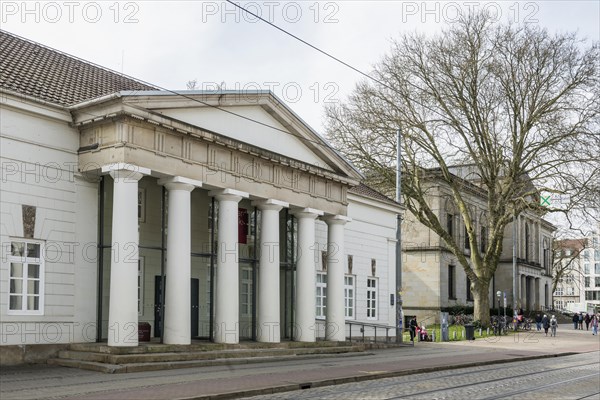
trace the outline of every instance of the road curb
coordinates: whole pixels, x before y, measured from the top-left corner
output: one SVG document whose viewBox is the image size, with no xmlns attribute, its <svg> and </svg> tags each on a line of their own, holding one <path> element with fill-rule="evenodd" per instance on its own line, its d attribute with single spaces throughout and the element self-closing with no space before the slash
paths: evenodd
<svg viewBox="0 0 600 400">
<path fill-rule="evenodd" d="M 299 383 L 282 385 L 266 388 L 251 389 L 225 393 L 198 396 L 174 398 L 173 400 L 224 400 L 261 395 L 265 395 L 296 391 L 305 389 L 322 387 L 380 379 L 404 376 L 416 374 L 488 365 L 510 363 L 514 362 L 568 356 L 578 354 L 577 352 L 562 352 L 554 354 L 546 354 L 531 356 L 526 356 L 517 358 L 482 361 L 442 366 L 426 367 L 408 370 L 377 373 L 366 375 L 360 375 Z"/>
</svg>

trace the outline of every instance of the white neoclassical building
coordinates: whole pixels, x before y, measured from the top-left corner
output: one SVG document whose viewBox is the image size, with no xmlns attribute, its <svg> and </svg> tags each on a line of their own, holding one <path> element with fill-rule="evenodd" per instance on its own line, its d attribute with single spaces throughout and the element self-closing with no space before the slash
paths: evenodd
<svg viewBox="0 0 600 400">
<path fill-rule="evenodd" d="M 245 339 L 274 343 L 284 339 L 310 342 L 321 336 L 338 342 L 347 338 L 347 320 L 394 326 L 395 260 L 395 215 L 400 211 L 397 203 L 359 183 L 361 175 L 271 92 L 166 92 L 6 32 L 0 31 L 2 77 L 0 81 L 2 190 L 0 198 L 2 258 L 0 268 L 0 351 L 9 352 L 17 346 L 106 340 L 110 346 L 138 346 L 138 330 L 150 326 L 150 336 L 172 344 L 189 344 L 193 338 L 206 338 L 219 343 L 235 343 Z"/>
</svg>

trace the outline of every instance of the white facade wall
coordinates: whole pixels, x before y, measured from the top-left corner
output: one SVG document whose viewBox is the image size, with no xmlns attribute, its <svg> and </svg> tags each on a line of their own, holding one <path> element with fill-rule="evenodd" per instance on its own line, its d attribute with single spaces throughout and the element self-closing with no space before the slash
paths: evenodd
<svg viewBox="0 0 600 400">
<path fill-rule="evenodd" d="M 67 124 L 70 118 L 66 112 L 15 101 L 5 96 L 0 112 L 0 162 L 2 166 L 2 188 L 0 198 L 0 240 L 2 244 L 2 257 L 0 265 L 0 345 L 94 341 L 96 337 L 95 319 L 96 287 L 97 185 L 77 173 L 77 150 L 79 146 L 79 134 Z M 39 315 L 26 315 L 8 310 L 11 241 L 24 241 L 22 210 L 23 205 L 36 207 L 34 232 L 32 240 L 41 242 L 44 266 L 41 282 L 43 302 Z"/>
</svg>

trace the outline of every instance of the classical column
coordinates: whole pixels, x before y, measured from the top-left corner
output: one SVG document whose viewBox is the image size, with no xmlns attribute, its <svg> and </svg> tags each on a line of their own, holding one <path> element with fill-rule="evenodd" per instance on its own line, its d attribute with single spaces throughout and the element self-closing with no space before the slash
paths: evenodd
<svg viewBox="0 0 600 400">
<path fill-rule="evenodd" d="M 165 344 L 191 344 L 191 317 L 190 313 L 191 301 L 190 281 L 191 277 L 191 191 L 196 187 L 201 187 L 203 182 L 177 176 L 159 180 L 159 185 L 164 185 L 168 191 L 168 221 L 165 302 L 164 332 L 163 339 Z"/>
<path fill-rule="evenodd" d="M 296 309 L 295 318 L 295 331 L 294 340 L 302 342 L 314 342 L 316 339 L 315 330 L 316 308 L 316 271 L 317 253 L 318 249 L 315 242 L 315 220 L 318 216 L 323 215 L 322 211 L 309 208 L 295 210 L 292 214 L 298 219 L 298 241 L 297 248 L 298 258 L 296 264 L 296 296 L 295 305 Z"/>
<path fill-rule="evenodd" d="M 344 284 L 345 258 L 344 239 L 344 225 L 351 220 L 349 217 L 339 215 L 325 217 L 324 219 L 328 226 L 327 253 L 327 286 L 326 309 L 326 340 L 337 341 L 345 341 L 345 307 Z"/>
<path fill-rule="evenodd" d="M 287 203 L 271 199 L 252 202 L 252 204 L 261 210 L 260 241 L 260 254 L 257 291 L 257 342 L 280 343 L 280 278 L 279 213 L 282 208 L 290 206 Z"/>
<path fill-rule="evenodd" d="M 541 302 L 540 298 L 541 296 L 540 285 L 541 279 L 539 278 L 534 278 L 534 309 L 539 311 Z"/>
<path fill-rule="evenodd" d="M 239 255 L 238 244 L 238 203 L 243 198 L 247 198 L 250 194 L 232 189 L 224 189 L 209 192 L 209 196 L 214 196 L 218 202 L 218 221 L 216 275 L 215 296 L 214 337 L 215 343 L 239 343 L 239 264 L 238 259 Z"/>
<path fill-rule="evenodd" d="M 149 175 L 151 171 L 145 168 L 123 163 L 119 163 L 102 167 L 102 172 L 108 172 L 114 180 L 113 198 L 112 235 L 109 311 L 108 346 L 131 347 L 138 345 L 138 295 L 137 291 L 138 283 L 139 236 L 138 231 L 138 181 L 145 175 Z"/>
<path fill-rule="evenodd" d="M 521 308 L 526 309 L 527 307 L 527 279 L 526 275 L 522 274 L 521 277 L 520 300 L 521 298 Z"/>
</svg>

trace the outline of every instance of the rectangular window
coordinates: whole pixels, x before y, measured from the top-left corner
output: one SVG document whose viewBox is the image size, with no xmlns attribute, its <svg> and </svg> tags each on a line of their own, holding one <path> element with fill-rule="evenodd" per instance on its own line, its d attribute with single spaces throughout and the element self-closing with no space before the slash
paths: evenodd
<svg viewBox="0 0 600 400">
<path fill-rule="evenodd" d="M 144 258 L 139 256 L 138 261 L 138 285 L 137 289 L 138 299 L 138 315 L 142 317 L 144 311 L 143 307 L 144 279 Z"/>
<path fill-rule="evenodd" d="M 568 284 L 572 284 L 573 282 L 573 277 L 574 279 L 573 275 L 569 274 L 567 274 L 566 277 L 566 283 Z"/>
<path fill-rule="evenodd" d="M 595 275 L 600 275 L 600 262 L 596 262 L 594 265 L 594 269 Z"/>
<path fill-rule="evenodd" d="M 595 280 L 595 287 L 600 287 L 600 277 L 596 277 L 594 278 Z"/>
<path fill-rule="evenodd" d="M 584 273 L 585 275 L 589 275 L 590 273 L 590 264 L 588 263 L 584 263 Z"/>
<path fill-rule="evenodd" d="M 8 314 L 13 315 L 43 315 L 44 306 L 43 302 L 44 298 L 43 287 L 44 289 L 44 267 L 43 242 L 36 242 L 28 240 L 15 240 L 11 242 L 11 253 L 9 259 L 9 299 Z"/>
<path fill-rule="evenodd" d="M 377 278 L 367 278 L 367 319 L 377 319 Z"/>
<path fill-rule="evenodd" d="M 323 273 L 317 273 L 316 286 L 316 318 L 324 318 L 326 313 L 326 308 L 327 286 L 327 274 Z"/>
<path fill-rule="evenodd" d="M 250 317 L 252 314 L 252 292 L 253 288 L 252 271 L 251 267 L 243 267 L 241 270 L 241 278 L 240 285 L 241 283 L 240 298 L 241 316 L 246 317 Z"/>
<path fill-rule="evenodd" d="M 448 268 L 448 298 L 451 299 L 456 299 L 455 280 L 456 274 L 456 267 L 453 265 L 449 265 Z"/>
<path fill-rule="evenodd" d="M 464 232 L 464 249 L 466 250 L 470 250 L 470 245 L 468 231 L 466 226 L 465 225 Z"/>
<path fill-rule="evenodd" d="M 473 301 L 473 297 L 471 289 L 471 282 L 469 278 L 467 276 L 466 281 L 466 297 L 467 301 Z"/>
<path fill-rule="evenodd" d="M 138 188 L 138 222 L 145 222 L 145 189 L 141 188 Z"/>
<path fill-rule="evenodd" d="M 566 295 L 571 296 L 575 295 L 575 289 L 572 287 L 567 287 L 566 294 Z"/>
<path fill-rule="evenodd" d="M 555 292 L 554 295 L 555 296 L 563 296 L 563 288 L 561 287 L 557 287 Z"/>
<path fill-rule="evenodd" d="M 585 287 L 590 287 L 591 281 L 590 277 L 584 277 Z"/>
<path fill-rule="evenodd" d="M 344 279 L 344 287 L 345 309 L 345 319 L 355 319 L 355 312 L 354 314 L 355 307 L 355 296 L 354 275 L 346 275 Z"/>
<path fill-rule="evenodd" d="M 600 291 L 586 291 L 585 296 L 586 300 L 600 300 Z"/>
</svg>

